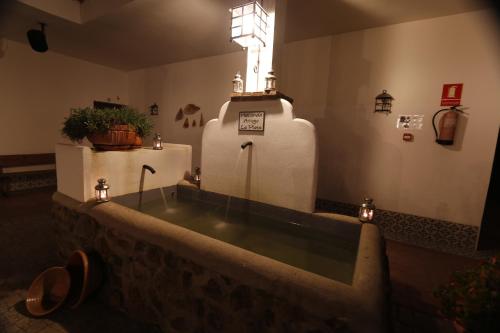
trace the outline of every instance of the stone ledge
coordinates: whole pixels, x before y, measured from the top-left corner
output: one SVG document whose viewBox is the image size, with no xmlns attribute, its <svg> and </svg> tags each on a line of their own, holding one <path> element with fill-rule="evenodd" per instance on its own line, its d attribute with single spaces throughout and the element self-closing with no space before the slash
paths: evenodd
<svg viewBox="0 0 500 333">
<path fill-rule="evenodd" d="M 377 209 L 375 216 L 374 223 L 380 228 L 381 232 L 385 238 L 439 251 L 459 255 L 471 257 L 484 257 L 482 253 L 476 251 L 476 241 L 479 231 L 478 227 L 429 218 L 391 211 Z M 316 208 L 320 210 L 353 216 L 357 216 L 359 207 L 358 205 L 317 198 L 316 203 Z"/>
</svg>

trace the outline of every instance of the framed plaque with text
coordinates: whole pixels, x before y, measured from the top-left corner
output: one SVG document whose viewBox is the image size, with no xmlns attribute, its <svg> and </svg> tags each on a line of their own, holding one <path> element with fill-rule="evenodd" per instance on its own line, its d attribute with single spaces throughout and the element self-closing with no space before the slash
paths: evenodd
<svg viewBox="0 0 500 333">
<path fill-rule="evenodd" d="M 263 132 L 265 125 L 265 111 L 245 111 L 243 112 L 239 112 L 239 131 L 258 131 Z"/>
</svg>

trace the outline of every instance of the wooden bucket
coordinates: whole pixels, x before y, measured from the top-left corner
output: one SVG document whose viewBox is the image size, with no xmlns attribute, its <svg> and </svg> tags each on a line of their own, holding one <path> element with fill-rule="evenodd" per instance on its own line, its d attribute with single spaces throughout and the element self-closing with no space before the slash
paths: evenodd
<svg viewBox="0 0 500 333">
<path fill-rule="evenodd" d="M 88 140 L 93 144 L 96 149 L 101 150 L 112 151 L 129 150 L 135 143 L 137 134 L 135 130 L 131 130 L 128 125 L 114 125 L 111 129 L 104 133 L 92 133 L 87 136 Z"/>
</svg>

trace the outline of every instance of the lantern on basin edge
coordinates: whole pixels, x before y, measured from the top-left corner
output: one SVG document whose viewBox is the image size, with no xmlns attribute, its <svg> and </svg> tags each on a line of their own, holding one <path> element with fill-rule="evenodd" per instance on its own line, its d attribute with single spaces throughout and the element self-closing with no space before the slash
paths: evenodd
<svg viewBox="0 0 500 333">
<path fill-rule="evenodd" d="M 392 102 L 394 99 L 391 95 L 387 93 L 387 90 L 383 90 L 382 93 L 376 96 L 375 108 L 375 112 L 385 112 L 389 113 L 391 112 Z"/>
<path fill-rule="evenodd" d="M 246 48 L 252 46 L 265 46 L 267 23 L 268 14 L 266 12 L 258 1 L 253 1 L 246 4 L 234 7 L 230 10 L 231 14 L 231 36 L 230 40 L 236 42 Z"/>
<path fill-rule="evenodd" d="M 374 214 L 375 206 L 373 203 L 373 199 L 369 198 L 365 198 L 363 203 L 361 205 L 359 211 L 359 215 L 358 217 L 360 222 L 370 222 L 373 220 Z"/>
<path fill-rule="evenodd" d="M 156 133 L 153 139 L 153 149 L 156 150 L 161 150 L 163 149 L 162 144 L 162 139 L 160 134 L 158 133 Z"/>
<path fill-rule="evenodd" d="M 106 183 L 106 179 L 102 178 L 100 178 L 99 180 L 98 178 L 98 183 L 95 187 L 95 193 L 96 201 L 99 202 L 105 202 L 109 201 L 109 190 L 110 186 Z"/>
</svg>

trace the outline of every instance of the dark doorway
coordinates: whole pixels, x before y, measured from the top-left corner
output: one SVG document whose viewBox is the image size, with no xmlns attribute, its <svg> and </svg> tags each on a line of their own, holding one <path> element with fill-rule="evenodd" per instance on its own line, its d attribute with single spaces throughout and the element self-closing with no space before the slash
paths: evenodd
<svg viewBox="0 0 500 333">
<path fill-rule="evenodd" d="M 105 108 L 112 109 L 114 108 L 119 109 L 127 106 L 125 105 L 115 103 L 99 101 L 94 101 L 94 108 L 97 109 L 107 109 Z"/>
<path fill-rule="evenodd" d="M 478 245 L 478 250 L 485 250 L 500 249 L 500 129 L 499 131 L 491 176 L 483 215 L 480 235 Z"/>
</svg>

